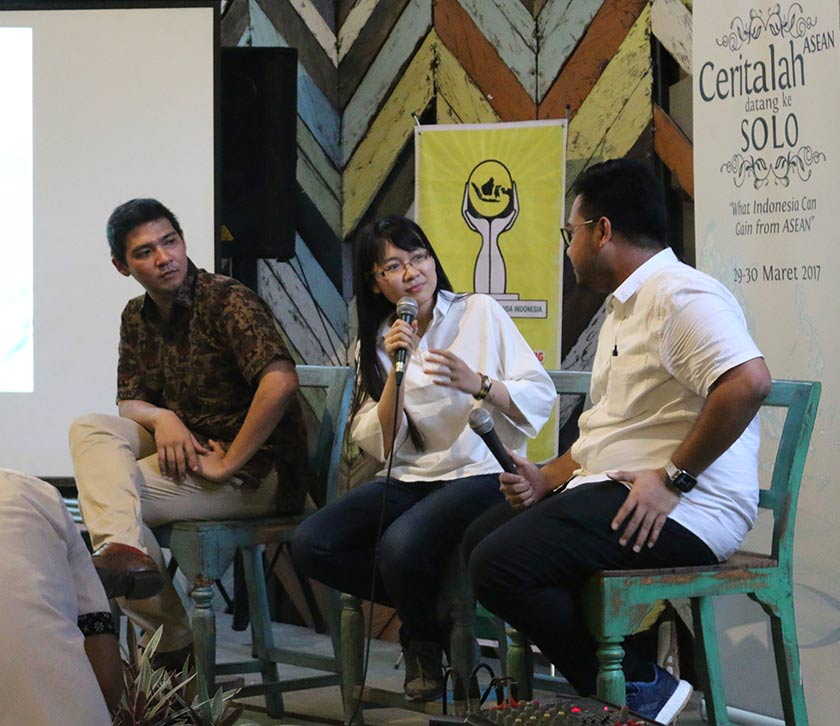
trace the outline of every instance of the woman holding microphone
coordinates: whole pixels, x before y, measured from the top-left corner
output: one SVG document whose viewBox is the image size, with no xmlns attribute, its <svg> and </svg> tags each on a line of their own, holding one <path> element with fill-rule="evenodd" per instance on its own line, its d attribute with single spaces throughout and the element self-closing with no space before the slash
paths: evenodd
<svg viewBox="0 0 840 726">
<path fill-rule="evenodd" d="M 553 384 L 531 348 L 495 299 L 483 294 L 456 295 L 426 235 L 418 225 L 405 217 L 389 216 L 370 224 L 356 242 L 353 273 L 359 323 L 356 388 L 352 410 L 351 435 L 360 448 L 387 465 L 374 480 L 359 486 L 317 512 L 299 527 L 292 544 L 293 559 L 303 573 L 343 592 L 366 598 L 394 607 L 401 621 L 400 640 L 405 654 L 407 699 L 419 701 L 437 699 L 442 687 L 441 655 L 448 638 L 448 624 L 438 622 L 436 601 L 443 566 L 468 525 L 485 510 L 504 499 L 499 490 L 500 465 L 467 423 L 470 410 L 481 405 L 491 412 L 500 439 L 512 450 L 524 453 L 528 438 L 534 438 L 548 419 L 556 395 Z"/>
</svg>

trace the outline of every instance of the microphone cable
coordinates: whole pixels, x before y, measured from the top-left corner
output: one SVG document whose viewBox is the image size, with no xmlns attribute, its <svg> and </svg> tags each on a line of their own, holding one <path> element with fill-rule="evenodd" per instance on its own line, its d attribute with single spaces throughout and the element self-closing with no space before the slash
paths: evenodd
<svg viewBox="0 0 840 726">
<path fill-rule="evenodd" d="M 373 615 L 376 580 L 380 557 L 381 538 L 383 533 L 388 489 L 392 481 L 391 473 L 395 454 L 398 423 L 401 381 L 396 386 L 396 390 L 392 431 L 392 441 L 385 478 L 383 485 L 383 493 L 377 527 L 369 601 L 370 607 L 366 636 L 366 641 L 361 681 L 358 695 L 355 699 L 355 706 L 348 722 L 352 726 L 360 709 L 368 672 L 373 629 Z"/>
</svg>

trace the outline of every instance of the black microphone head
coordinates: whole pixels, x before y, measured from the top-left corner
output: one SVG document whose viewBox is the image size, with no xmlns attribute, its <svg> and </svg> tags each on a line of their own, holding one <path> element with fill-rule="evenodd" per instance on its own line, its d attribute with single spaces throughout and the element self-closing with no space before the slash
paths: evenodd
<svg viewBox="0 0 840 726">
<path fill-rule="evenodd" d="M 398 318 L 414 320 L 417 316 L 418 310 L 418 306 L 416 300 L 409 296 L 404 296 L 399 299 L 396 306 L 396 313 Z"/>
<path fill-rule="evenodd" d="M 474 408 L 469 415 L 469 425 L 474 432 L 480 436 L 487 434 L 494 429 L 494 424 L 490 412 L 484 408 Z"/>
</svg>

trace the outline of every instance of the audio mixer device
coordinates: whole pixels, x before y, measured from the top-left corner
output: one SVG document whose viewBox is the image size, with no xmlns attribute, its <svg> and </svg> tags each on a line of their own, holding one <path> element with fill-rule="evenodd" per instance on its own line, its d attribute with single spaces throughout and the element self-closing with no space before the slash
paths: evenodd
<svg viewBox="0 0 840 726">
<path fill-rule="evenodd" d="M 556 699 L 543 703 L 536 701 L 505 703 L 464 716 L 434 716 L 429 722 L 429 726 L 451 726 L 455 724 L 471 724 L 475 726 L 654 726 L 659 723 L 631 713 L 626 707 L 617 707 L 595 698 L 569 696 Z"/>
</svg>

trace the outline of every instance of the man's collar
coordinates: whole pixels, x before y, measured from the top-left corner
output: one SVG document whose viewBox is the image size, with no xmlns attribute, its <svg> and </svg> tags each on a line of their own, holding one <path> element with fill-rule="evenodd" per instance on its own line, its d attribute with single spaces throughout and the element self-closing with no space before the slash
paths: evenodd
<svg viewBox="0 0 840 726">
<path fill-rule="evenodd" d="M 192 309 L 194 303 L 195 289 L 197 278 L 198 269 L 188 257 L 188 264 L 187 273 L 182 284 L 177 290 L 173 305 L 174 306 L 186 309 Z M 150 315 L 160 320 L 160 313 L 156 305 L 148 293 L 145 293 L 141 313 L 145 319 L 149 319 Z"/>
<path fill-rule="evenodd" d="M 648 259 L 631 273 L 612 294 L 610 300 L 623 305 L 640 289 L 643 284 L 664 267 L 679 262 L 672 249 L 668 246 Z"/>
</svg>

